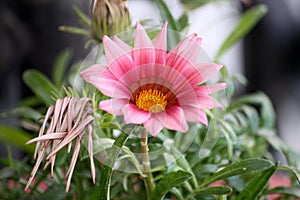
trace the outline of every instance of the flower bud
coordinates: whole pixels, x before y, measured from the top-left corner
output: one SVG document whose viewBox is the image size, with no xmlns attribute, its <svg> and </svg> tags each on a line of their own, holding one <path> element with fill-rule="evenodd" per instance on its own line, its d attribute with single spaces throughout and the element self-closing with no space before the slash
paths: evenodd
<svg viewBox="0 0 300 200">
<path fill-rule="evenodd" d="M 126 30 L 130 25 L 131 24 L 130 19 L 129 13 L 126 0 L 92 0 L 91 9 L 92 21 L 91 25 L 92 33 L 93 38 L 97 40 L 98 42 L 102 42 L 102 37 L 105 35 L 111 36 Z"/>
</svg>

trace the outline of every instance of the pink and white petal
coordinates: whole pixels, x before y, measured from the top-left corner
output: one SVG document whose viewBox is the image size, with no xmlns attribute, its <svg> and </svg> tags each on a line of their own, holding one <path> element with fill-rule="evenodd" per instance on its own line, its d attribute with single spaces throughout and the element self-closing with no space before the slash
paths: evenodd
<svg viewBox="0 0 300 200">
<path fill-rule="evenodd" d="M 161 49 L 166 51 L 167 49 L 167 31 L 168 21 L 166 21 L 163 26 L 159 33 L 158 34 L 156 38 L 155 38 L 153 43 L 155 48 L 157 49 Z"/>
<path fill-rule="evenodd" d="M 203 80 L 197 84 L 200 84 L 207 81 L 211 79 L 216 75 L 217 75 L 219 70 L 223 67 L 223 65 L 212 63 L 199 63 L 195 65 L 201 76 Z"/>
<path fill-rule="evenodd" d="M 122 49 L 114 42 L 109 38 L 106 35 L 103 39 L 104 46 L 106 58 L 106 61 L 108 65 L 108 67 L 112 74 L 116 77 L 120 77 L 127 71 L 132 67 L 134 66 L 134 63 L 132 58 L 130 54 Z"/>
<path fill-rule="evenodd" d="M 129 53 L 131 52 L 133 48 L 124 42 L 116 36 L 113 36 L 112 39 L 113 43 L 114 41 L 116 45 L 117 44 L 119 47 L 120 48 L 124 51 Z"/>
<path fill-rule="evenodd" d="M 196 34 L 192 34 L 184 39 L 173 49 L 169 52 L 167 56 L 167 60 L 166 65 L 171 66 L 175 69 L 179 71 L 183 71 L 190 65 L 197 62 L 198 56 L 200 51 L 201 39 L 196 37 Z"/>
<path fill-rule="evenodd" d="M 166 110 L 167 118 L 166 122 L 165 127 L 172 130 L 177 130 L 183 132 L 187 132 L 189 128 L 185 118 L 184 111 L 178 106 L 171 106 L 173 107 L 169 108 Z"/>
<path fill-rule="evenodd" d="M 223 109 L 223 107 L 217 100 L 212 97 L 207 95 L 206 97 L 206 95 L 200 96 L 198 94 L 198 106 L 202 109 L 206 109 L 219 108 Z"/>
<path fill-rule="evenodd" d="M 155 63 L 155 50 L 152 41 L 151 41 L 143 27 L 139 24 L 141 23 L 137 23 L 135 39 L 134 44 L 133 57 L 135 65 L 141 65 L 150 63 L 151 64 Z"/>
<path fill-rule="evenodd" d="M 129 104 L 129 100 L 125 99 L 115 98 L 117 99 L 112 99 L 101 101 L 99 105 L 99 108 L 111 114 L 117 115 L 121 115 L 123 114 L 122 111 L 123 107 Z"/>
<path fill-rule="evenodd" d="M 123 107 L 122 112 L 124 116 L 124 123 L 127 124 L 131 123 L 136 124 L 141 124 L 148 120 L 150 118 L 151 114 L 150 112 L 139 109 L 133 104 L 131 102 Z"/>
<path fill-rule="evenodd" d="M 194 122 L 201 123 L 207 126 L 208 125 L 208 121 L 205 113 L 202 109 L 192 106 L 185 105 L 180 107 L 183 109 L 186 120 L 190 122 Z"/>
<path fill-rule="evenodd" d="M 218 84 L 213 84 L 201 86 L 196 87 L 195 91 L 197 95 L 206 95 L 214 93 L 227 88 L 227 84 L 225 83 L 216 83 Z"/>
<path fill-rule="evenodd" d="M 183 92 L 177 93 L 176 92 L 176 97 L 178 101 L 179 105 L 191 105 L 195 106 L 200 107 L 196 105 L 199 105 L 198 98 L 196 94 L 193 89 L 189 88 L 186 88 L 188 89 L 181 91 Z"/>
<path fill-rule="evenodd" d="M 157 136 L 161 130 L 162 130 L 165 125 L 167 120 L 167 116 L 166 112 L 160 112 L 158 113 L 152 113 L 150 118 L 144 123 L 144 128 L 153 136 Z"/>
<path fill-rule="evenodd" d="M 167 29 L 168 21 L 166 21 L 161 30 L 158 34 L 156 38 L 154 39 L 155 55 L 155 63 L 159 64 L 163 64 L 163 66 L 166 62 L 167 48 Z"/>
<path fill-rule="evenodd" d="M 114 60 L 121 58 L 119 57 L 124 57 L 123 60 L 125 60 L 125 58 L 128 63 L 132 62 L 132 59 L 123 48 L 119 47 L 114 41 L 112 41 L 109 37 L 105 36 L 104 35 L 103 40 L 104 47 L 106 59 L 107 64 L 109 65 L 114 62 L 116 61 Z"/>
<path fill-rule="evenodd" d="M 109 71 L 107 67 L 102 65 L 96 64 L 81 72 L 80 75 L 85 81 L 93 85 L 98 89 L 104 94 L 108 96 L 112 96 L 112 92 L 118 83 L 118 79 Z"/>
</svg>

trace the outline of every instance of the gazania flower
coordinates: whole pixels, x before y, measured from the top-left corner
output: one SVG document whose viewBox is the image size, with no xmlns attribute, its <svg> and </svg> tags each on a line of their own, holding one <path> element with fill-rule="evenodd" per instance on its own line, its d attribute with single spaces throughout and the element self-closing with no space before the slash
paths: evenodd
<svg viewBox="0 0 300 200">
<path fill-rule="evenodd" d="M 101 101 L 99 107 L 103 110 L 115 115 L 124 115 L 124 123 L 142 124 L 154 136 L 160 132 L 163 127 L 184 132 L 188 131 L 188 126 L 187 121 L 201 123 L 207 125 L 208 121 L 204 109 L 211 109 L 217 107 L 223 107 L 209 95 L 225 88 L 227 84 L 221 83 L 209 85 L 205 85 L 205 82 L 218 72 L 222 65 L 211 63 L 198 63 L 197 61 L 199 56 L 201 40 L 195 33 L 185 38 L 171 51 L 167 52 L 167 24 L 166 22 L 152 43 L 142 26 L 138 22 L 134 42 L 134 47 L 129 46 L 116 37 L 110 38 L 104 36 L 103 40 L 107 65 L 95 64 L 81 73 L 81 77 L 88 82 L 92 84 L 104 94 L 112 98 L 108 100 Z"/>
<path fill-rule="evenodd" d="M 57 153 L 59 151 L 68 145 L 68 152 L 71 151 L 73 140 L 76 140 L 70 165 L 66 175 L 67 182 L 66 187 L 66 191 L 68 193 L 72 176 L 80 149 L 80 142 L 87 128 L 88 136 L 88 147 L 91 164 L 91 171 L 93 180 L 95 184 L 95 170 L 93 158 L 92 143 L 92 127 L 91 123 L 93 120 L 91 103 L 89 99 L 85 98 L 81 98 L 66 97 L 66 98 L 57 100 L 55 106 L 50 106 L 47 112 L 39 133 L 39 136 L 27 142 L 27 144 L 37 142 L 34 155 L 34 159 L 38 158 L 34 166 L 27 184 L 24 191 L 28 190 L 43 159 L 46 154 L 46 161 L 44 169 L 51 163 L 51 177 L 53 177 L 53 170 Z M 51 122 L 45 134 L 45 129 L 47 122 L 51 117 Z"/>
</svg>

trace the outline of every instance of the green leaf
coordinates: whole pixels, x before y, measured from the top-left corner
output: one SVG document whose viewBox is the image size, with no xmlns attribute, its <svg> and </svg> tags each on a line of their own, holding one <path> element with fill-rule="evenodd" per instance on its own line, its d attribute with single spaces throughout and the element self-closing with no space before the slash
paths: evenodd
<svg viewBox="0 0 300 200">
<path fill-rule="evenodd" d="M 27 70 L 23 75 L 23 79 L 26 84 L 33 92 L 37 97 L 43 101 L 45 105 L 49 106 L 55 103 L 53 99 L 52 100 L 53 92 L 58 95 L 59 94 L 58 90 L 59 91 L 49 80 L 49 79 L 39 72 L 35 70 Z"/>
<path fill-rule="evenodd" d="M 293 168 L 295 167 L 287 166 L 281 166 L 277 169 L 280 170 L 286 171 L 294 175 L 296 178 L 299 184 L 300 184 L 300 173 L 299 169 Z"/>
<path fill-rule="evenodd" d="M 89 27 L 91 26 L 91 22 L 90 18 L 83 13 L 78 7 L 74 6 L 73 9 L 75 13 L 82 23 Z"/>
<path fill-rule="evenodd" d="M 38 121 L 41 117 L 42 119 L 42 115 L 37 111 L 36 110 L 29 107 L 17 107 L 19 108 L 15 108 L 6 112 L 0 113 L 0 116 L 10 116 L 19 117 L 25 119 L 32 119 L 34 121 Z"/>
<path fill-rule="evenodd" d="M 224 186 L 212 186 L 210 187 L 205 187 L 200 189 L 196 189 L 194 192 L 189 195 L 188 196 L 186 199 L 190 199 L 195 196 L 200 194 L 201 195 L 205 194 L 206 195 L 211 195 L 209 194 L 216 195 L 223 195 L 228 194 L 232 192 L 232 189 L 230 187 Z"/>
<path fill-rule="evenodd" d="M 184 28 L 188 26 L 189 22 L 188 23 L 188 18 L 187 14 L 183 14 L 178 20 L 178 25 L 177 23 L 178 27 L 178 31 L 182 31 Z"/>
<path fill-rule="evenodd" d="M 300 191 L 299 187 L 285 187 L 279 186 L 281 187 L 272 188 L 272 189 L 265 192 L 266 196 L 268 194 L 282 194 L 292 196 L 299 198 L 300 198 Z"/>
<path fill-rule="evenodd" d="M 218 180 L 222 180 L 233 176 L 245 174 L 251 172 L 257 172 L 268 169 L 274 166 L 274 164 L 270 161 L 262 159 L 245 159 L 229 165 L 224 168 L 208 178 L 201 184 L 200 188 L 214 182 Z"/>
<path fill-rule="evenodd" d="M 33 144 L 27 145 L 24 144 L 31 139 L 31 138 L 30 134 L 20 129 L 6 125 L 0 125 L 0 141 L 11 144 L 15 146 L 28 153 L 33 153 L 34 149 L 34 145 Z"/>
<path fill-rule="evenodd" d="M 105 200 L 110 199 L 110 191 L 111 179 L 113 171 L 113 167 L 115 162 L 122 147 L 126 142 L 128 138 L 130 132 L 134 131 L 135 126 L 133 127 L 129 125 L 128 125 L 122 129 L 123 132 L 116 139 L 113 146 L 109 150 L 108 148 L 107 155 L 108 155 L 107 159 L 104 164 L 101 175 L 100 180 L 99 188 L 100 196 L 100 200 Z"/>
<path fill-rule="evenodd" d="M 82 35 L 87 36 L 91 36 L 91 33 L 88 31 L 84 29 L 72 26 L 60 26 L 59 29 L 61 31 L 70 33 Z"/>
<path fill-rule="evenodd" d="M 55 60 L 54 63 L 52 75 L 52 80 L 53 78 L 54 84 L 58 87 L 60 87 L 63 81 L 64 75 L 70 61 L 71 56 L 72 54 L 70 50 L 66 49 L 66 50 L 61 51 Z"/>
<path fill-rule="evenodd" d="M 238 196 L 237 200 L 255 200 L 259 198 L 262 194 L 264 190 L 267 186 L 271 177 L 275 172 L 277 168 L 277 164 L 274 164 L 276 165 L 272 167 L 266 170 L 265 170 L 258 174 L 253 178 L 251 180 L 248 184 L 241 192 Z"/>
<path fill-rule="evenodd" d="M 261 122 L 261 126 L 267 128 L 273 128 L 275 124 L 275 112 L 271 101 L 266 94 L 262 93 L 263 92 L 258 92 L 258 93 L 247 95 L 244 96 L 237 100 L 227 107 L 227 113 L 229 113 L 233 111 L 235 109 L 237 109 L 245 104 L 251 104 L 260 106 Z"/>
<path fill-rule="evenodd" d="M 177 186 L 181 184 L 191 178 L 192 178 L 192 175 L 190 173 L 182 171 L 175 171 L 177 172 L 172 172 L 168 174 L 158 183 L 153 192 L 153 196 L 152 200 L 161 200 L 172 188 Z"/>
<path fill-rule="evenodd" d="M 267 12 L 268 11 L 267 6 L 263 5 L 258 5 L 254 7 L 253 7 L 244 13 L 243 15 L 236 26 L 224 42 L 218 52 L 215 58 L 215 60 L 219 60 L 220 57 L 230 48 L 237 42 L 253 29 L 253 28 L 261 19 Z"/>
<path fill-rule="evenodd" d="M 188 10 L 193 10 L 198 8 L 208 3 L 214 2 L 217 0 L 181 0 L 181 3 L 184 4 L 185 8 Z"/>
</svg>

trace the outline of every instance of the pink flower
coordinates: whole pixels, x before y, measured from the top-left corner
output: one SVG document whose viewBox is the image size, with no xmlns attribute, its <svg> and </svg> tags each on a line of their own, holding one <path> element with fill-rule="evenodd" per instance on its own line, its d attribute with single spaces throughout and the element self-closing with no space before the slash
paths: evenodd
<svg viewBox="0 0 300 200">
<path fill-rule="evenodd" d="M 184 132 L 188 131 L 188 126 L 187 121 L 201 123 L 207 125 L 208 121 L 204 109 L 210 109 L 218 107 L 222 107 L 219 102 L 212 98 L 210 94 L 226 88 L 226 83 L 221 83 L 209 85 L 204 85 L 205 82 L 218 72 L 222 65 L 211 63 L 197 63 L 202 39 L 193 34 L 185 38 L 174 48 L 167 53 L 167 21 L 153 42 L 152 42 L 141 25 L 137 23 L 136 33 L 133 48 L 116 37 L 110 38 L 104 36 L 103 40 L 107 65 L 96 64 L 81 72 L 81 77 L 86 81 L 92 84 L 104 94 L 112 98 L 100 102 L 99 108 L 115 115 L 124 115 L 124 123 L 142 124 L 154 137 L 165 127 L 169 129 Z"/>
</svg>

